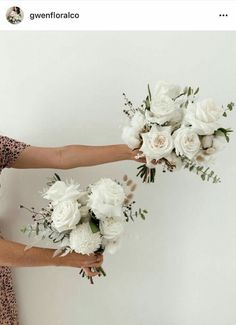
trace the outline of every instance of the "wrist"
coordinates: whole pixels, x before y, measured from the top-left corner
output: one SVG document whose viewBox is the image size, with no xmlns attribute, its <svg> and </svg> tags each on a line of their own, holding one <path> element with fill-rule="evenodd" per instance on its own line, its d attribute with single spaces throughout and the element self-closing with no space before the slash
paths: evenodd
<svg viewBox="0 0 236 325">
<path fill-rule="evenodd" d="M 122 160 L 132 160 L 132 149 L 130 149 L 126 144 L 122 144 L 118 146 L 120 146 L 120 148 L 121 156 Z"/>
</svg>

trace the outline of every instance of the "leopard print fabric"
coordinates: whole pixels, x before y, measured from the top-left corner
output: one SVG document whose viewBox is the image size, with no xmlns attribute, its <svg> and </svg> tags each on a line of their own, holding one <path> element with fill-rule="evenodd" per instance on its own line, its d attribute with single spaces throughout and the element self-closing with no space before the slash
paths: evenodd
<svg viewBox="0 0 236 325">
<path fill-rule="evenodd" d="M 0 266 L 0 325 L 19 325 L 17 309 L 16 300 L 13 285 L 11 271 L 10 267 Z M 29 145 L 6 136 L 0 136 L 0 174 L 3 168 L 10 168 L 15 160 L 16 161 L 20 154 L 25 148 L 29 146 Z M 1 234 L 0 232 L 0 237 L 3 238 Z"/>
</svg>

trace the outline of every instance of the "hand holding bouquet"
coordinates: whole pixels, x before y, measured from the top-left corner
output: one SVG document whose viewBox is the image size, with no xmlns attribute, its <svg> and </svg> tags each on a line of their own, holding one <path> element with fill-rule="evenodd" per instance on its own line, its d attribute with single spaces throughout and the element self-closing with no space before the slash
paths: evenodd
<svg viewBox="0 0 236 325">
<path fill-rule="evenodd" d="M 64 256 L 69 253 L 74 252 L 88 255 L 101 253 L 105 251 L 114 254 L 120 246 L 121 239 L 124 232 L 125 223 L 139 216 L 144 219 L 147 211 L 140 209 L 137 211 L 132 210 L 134 205 L 133 196 L 136 186 L 126 175 L 124 178 L 124 185 L 121 184 L 108 178 L 103 178 L 94 184 L 88 186 L 86 190 L 81 190 L 79 185 L 73 181 L 69 182 L 63 182 L 56 173 L 47 183 L 48 188 L 44 190 L 42 194 L 45 199 L 49 200 L 48 205 L 37 213 L 34 208 L 28 209 L 34 215 L 32 216 L 34 223 L 24 227 L 23 232 L 35 237 L 35 241 L 29 248 L 37 242 L 46 238 L 50 240 L 59 247 L 54 255 Z M 105 271 L 101 268 L 92 270 L 105 275 Z M 92 284 L 93 282 L 92 277 L 89 277 Z M 81 270 L 83 276 L 86 274 Z M 127 189 L 127 194 L 124 190 Z"/>
</svg>

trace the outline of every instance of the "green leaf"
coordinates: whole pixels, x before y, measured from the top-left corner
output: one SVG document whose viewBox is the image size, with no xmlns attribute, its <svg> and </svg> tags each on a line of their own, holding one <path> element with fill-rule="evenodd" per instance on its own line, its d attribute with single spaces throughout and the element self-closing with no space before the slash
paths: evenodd
<svg viewBox="0 0 236 325">
<path fill-rule="evenodd" d="M 90 227 L 92 232 L 95 233 L 99 232 L 99 227 L 92 221 L 94 220 L 90 220 L 89 223 Z"/>
<path fill-rule="evenodd" d="M 142 212 L 140 215 L 143 220 L 145 220 L 145 216 Z"/>
<path fill-rule="evenodd" d="M 195 90 L 194 95 L 196 95 L 199 91 L 199 87 Z"/>
<path fill-rule="evenodd" d="M 228 104 L 227 107 L 229 111 L 232 111 L 234 106 L 236 105 L 232 102 Z"/>
<path fill-rule="evenodd" d="M 27 227 L 25 226 L 21 229 L 19 230 L 23 233 L 25 233 L 27 231 Z"/>
<path fill-rule="evenodd" d="M 204 182 L 206 176 L 204 175 L 206 174 L 202 174 L 201 177 Z"/>
<path fill-rule="evenodd" d="M 148 91 L 149 97 L 149 101 L 151 101 L 151 93 L 149 83 L 148 86 Z"/>
<path fill-rule="evenodd" d="M 39 224 L 37 222 L 36 227 L 36 235 L 40 234 L 39 233 Z"/>
<path fill-rule="evenodd" d="M 54 174 L 57 179 L 57 180 L 61 181 L 61 179 L 57 173 L 54 173 Z"/>
</svg>

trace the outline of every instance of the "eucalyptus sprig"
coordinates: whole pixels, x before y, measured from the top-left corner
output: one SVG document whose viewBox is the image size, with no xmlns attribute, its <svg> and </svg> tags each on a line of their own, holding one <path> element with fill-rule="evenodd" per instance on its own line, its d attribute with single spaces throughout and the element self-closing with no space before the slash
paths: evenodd
<svg viewBox="0 0 236 325">
<path fill-rule="evenodd" d="M 181 159 L 184 164 L 184 168 L 188 169 L 190 172 L 194 172 L 198 175 L 200 176 L 203 181 L 212 181 L 212 183 L 220 183 L 221 181 L 220 177 L 217 176 L 213 170 L 212 170 L 208 167 L 200 166 L 193 162 L 189 159 L 186 157 L 181 157 Z"/>
</svg>

